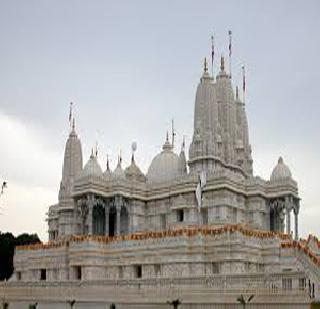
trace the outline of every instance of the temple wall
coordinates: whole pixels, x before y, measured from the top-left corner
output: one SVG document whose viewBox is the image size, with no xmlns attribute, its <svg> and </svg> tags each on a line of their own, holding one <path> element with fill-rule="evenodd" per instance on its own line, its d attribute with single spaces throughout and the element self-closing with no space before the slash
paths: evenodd
<svg viewBox="0 0 320 309">
<path fill-rule="evenodd" d="M 156 309 L 165 308 L 170 308 L 167 302 L 178 298 L 182 300 L 182 304 L 179 308 L 199 309 L 208 308 L 239 308 L 239 303 L 237 303 L 237 298 L 242 292 L 237 288 L 243 278 L 240 277 L 231 279 L 234 283 L 232 289 L 228 286 L 218 289 L 214 286 L 200 286 L 199 282 L 195 285 L 189 281 L 189 286 L 185 285 L 177 286 L 173 280 L 171 287 L 165 287 L 160 283 L 153 282 L 148 285 L 143 284 L 134 286 L 120 285 L 111 285 L 107 282 L 103 285 L 98 285 L 94 282 L 85 284 L 70 283 L 70 284 L 63 282 L 59 285 L 36 284 L 25 286 L 10 283 L 5 286 L 5 299 L 10 304 L 9 308 L 14 308 L 18 309 L 27 308 L 29 304 L 37 302 L 39 308 L 45 308 L 49 309 L 54 308 L 71 308 L 67 301 L 75 300 L 75 308 L 91 308 L 96 309 L 109 308 L 111 303 L 115 303 L 117 308 L 152 308 Z M 301 289 L 284 290 L 280 288 L 272 289 L 257 288 L 252 280 L 251 288 L 246 290 L 245 297 L 253 294 L 254 296 L 252 303 L 248 304 L 246 308 L 278 308 L 282 309 L 295 308 L 309 308 L 311 300 L 305 290 Z M 4 287 L 0 285 L 1 291 Z"/>
<path fill-rule="evenodd" d="M 309 309 L 310 305 L 303 302 L 299 302 L 295 304 L 291 303 L 286 303 L 281 302 L 270 304 L 271 303 L 248 304 L 245 308 L 252 309 Z M 221 309 L 239 309 L 239 304 L 232 304 L 214 304 L 214 308 L 212 304 L 182 304 L 179 309 Z M 170 308 L 167 303 L 161 304 L 117 304 L 117 309 L 168 309 Z M 98 302 L 87 303 L 89 302 L 79 302 L 75 305 L 77 309 L 105 309 L 110 307 L 110 303 L 106 302 L 96 303 Z M 36 308 L 43 309 L 69 309 L 70 305 L 65 302 L 40 302 Z M 29 302 L 14 302 L 10 304 L 10 309 L 23 309 L 28 308 Z"/>
<path fill-rule="evenodd" d="M 304 270 L 305 265 L 300 263 L 295 256 L 295 252 L 289 249 L 279 251 L 280 241 L 276 238 L 264 238 L 248 237 L 237 232 L 230 234 L 210 235 L 182 236 L 137 240 L 116 241 L 109 243 L 103 243 L 94 241 L 72 242 L 67 245 L 53 249 L 25 250 L 17 251 L 15 257 L 15 274 L 19 273 L 20 281 L 41 281 L 41 269 L 45 276 L 45 281 L 73 280 L 76 266 L 81 268 L 81 280 L 127 279 L 165 277 L 204 276 L 208 274 L 222 274 L 267 273 L 277 271 L 291 271 Z M 311 264 L 306 266 L 311 268 Z"/>
</svg>

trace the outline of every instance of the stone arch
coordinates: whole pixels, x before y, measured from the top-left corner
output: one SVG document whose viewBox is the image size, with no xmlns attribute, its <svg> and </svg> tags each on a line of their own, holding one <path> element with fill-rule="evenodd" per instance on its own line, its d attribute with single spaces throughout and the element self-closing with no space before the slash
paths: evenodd
<svg viewBox="0 0 320 309">
<path fill-rule="evenodd" d="M 126 234 L 128 234 L 129 226 L 129 216 L 127 208 L 124 206 L 122 206 L 120 212 L 120 233 L 121 235 Z"/>
<path fill-rule="evenodd" d="M 276 229 L 276 215 L 274 207 L 271 207 L 270 210 L 270 231 L 275 231 Z"/>
<path fill-rule="evenodd" d="M 92 234 L 95 235 L 104 235 L 105 233 L 105 209 L 103 205 L 101 204 L 95 204 L 92 211 Z"/>
</svg>

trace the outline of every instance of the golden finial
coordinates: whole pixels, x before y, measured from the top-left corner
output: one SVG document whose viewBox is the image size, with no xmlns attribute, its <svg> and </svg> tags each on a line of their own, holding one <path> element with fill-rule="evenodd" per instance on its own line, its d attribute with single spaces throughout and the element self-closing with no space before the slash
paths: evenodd
<svg viewBox="0 0 320 309">
<path fill-rule="evenodd" d="M 107 153 L 107 170 L 109 171 L 110 170 L 109 163 L 109 157 Z"/>
<path fill-rule="evenodd" d="M 121 167 L 122 159 L 122 151 L 120 148 L 119 159 L 119 164 Z"/>
<path fill-rule="evenodd" d="M 221 56 L 221 60 L 220 69 L 222 71 L 224 71 L 225 67 L 224 58 L 225 57 Z"/>
<path fill-rule="evenodd" d="M 207 60 L 205 56 L 204 61 L 204 73 L 207 73 L 208 69 L 207 64 Z"/>
</svg>

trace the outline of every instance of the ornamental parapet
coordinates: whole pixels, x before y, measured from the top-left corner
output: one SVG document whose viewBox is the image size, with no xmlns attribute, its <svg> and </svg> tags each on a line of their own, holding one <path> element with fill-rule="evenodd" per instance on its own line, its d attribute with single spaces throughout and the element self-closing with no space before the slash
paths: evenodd
<svg viewBox="0 0 320 309">
<path fill-rule="evenodd" d="M 238 225 L 210 226 L 187 226 L 174 229 L 159 231 L 149 231 L 111 237 L 112 236 L 78 235 L 69 236 L 57 241 L 49 241 L 47 244 L 41 243 L 31 245 L 17 246 L 16 251 L 17 254 L 30 250 L 32 251 L 54 249 L 64 247 L 68 247 L 73 243 L 75 244 L 85 242 L 94 242 L 102 244 L 119 244 L 130 241 L 142 241 L 151 240 L 155 241 L 167 238 L 184 237 L 188 238 L 198 236 L 208 236 L 231 235 L 237 233 L 249 238 L 261 239 L 279 240 L 281 249 L 288 249 L 292 248 L 297 252 L 304 253 L 315 266 L 320 267 L 320 257 L 309 248 L 306 241 L 293 241 L 291 235 L 273 231 L 264 231 L 246 228 L 246 226 L 237 224 Z M 317 241 L 317 245 L 319 246 L 319 240 L 314 236 L 309 236 L 308 241 L 315 240 Z"/>
<path fill-rule="evenodd" d="M 27 250 L 38 250 L 55 248 L 65 246 L 69 246 L 70 242 L 79 242 L 92 241 L 102 243 L 108 243 L 125 241 L 153 239 L 184 236 L 191 237 L 199 235 L 218 235 L 238 232 L 247 237 L 253 237 L 263 239 L 272 238 L 276 238 L 280 240 L 292 240 L 291 235 L 286 234 L 274 231 L 265 231 L 250 229 L 243 225 L 238 224 L 234 225 L 231 224 L 218 227 L 216 226 L 188 226 L 175 229 L 159 231 L 153 231 L 139 232 L 127 235 L 113 236 L 77 235 L 68 236 L 58 241 L 50 241 L 46 244 L 42 243 L 31 245 L 16 246 L 16 251 Z"/>
<path fill-rule="evenodd" d="M 302 253 L 303 253 L 310 258 L 309 259 L 317 266 L 320 267 L 320 257 L 317 256 L 308 246 L 304 244 L 304 242 L 292 240 L 293 241 L 286 241 L 281 243 L 281 248 L 284 249 L 294 249 L 295 252 Z"/>
</svg>

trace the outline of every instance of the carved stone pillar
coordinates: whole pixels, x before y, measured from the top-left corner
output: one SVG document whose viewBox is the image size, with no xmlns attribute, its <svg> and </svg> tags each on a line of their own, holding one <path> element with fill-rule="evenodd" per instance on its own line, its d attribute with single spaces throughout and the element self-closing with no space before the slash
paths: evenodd
<svg viewBox="0 0 320 309">
<path fill-rule="evenodd" d="M 291 233 L 291 216 L 290 218 L 291 213 L 291 209 L 287 206 L 286 209 L 286 233 L 289 234 Z"/>
<path fill-rule="evenodd" d="M 120 215 L 121 207 L 116 207 L 117 212 L 116 217 L 117 217 L 116 230 L 116 235 L 120 235 Z"/>
<path fill-rule="evenodd" d="M 298 240 L 299 239 L 298 228 L 298 215 L 299 211 L 295 209 L 294 211 L 295 221 L 295 240 Z"/>
<path fill-rule="evenodd" d="M 133 218 L 134 212 L 133 207 L 133 203 L 131 200 L 131 207 L 128 207 L 128 214 L 129 218 L 128 225 L 128 231 L 129 235 L 131 233 L 133 233 Z"/>
<path fill-rule="evenodd" d="M 110 205 L 106 204 L 105 207 L 105 235 L 107 235 L 108 237 L 109 233 L 109 208 L 108 206 Z"/>
<path fill-rule="evenodd" d="M 116 228 L 115 235 L 120 235 L 120 215 L 122 203 L 122 197 L 119 196 L 115 198 L 116 214 Z"/>
<path fill-rule="evenodd" d="M 94 200 L 93 196 L 89 196 L 88 199 L 88 216 L 87 220 L 88 224 L 88 235 L 92 235 L 92 222 L 93 224 L 92 219 L 93 221 L 92 215 Z"/>
</svg>

